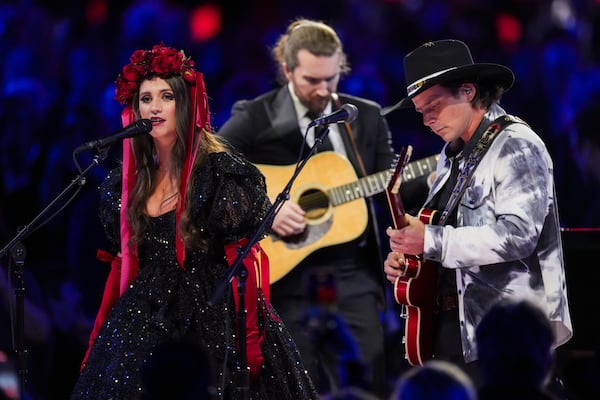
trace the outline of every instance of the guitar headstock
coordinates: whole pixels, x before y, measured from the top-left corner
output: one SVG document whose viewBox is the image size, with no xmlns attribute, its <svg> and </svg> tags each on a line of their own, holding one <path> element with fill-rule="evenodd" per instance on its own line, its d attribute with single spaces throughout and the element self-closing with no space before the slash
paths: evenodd
<svg viewBox="0 0 600 400">
<path fill-rule="evenodd" d="M 399 192 L 399 188 L 402 181 L 402 175 L 404 168 L 408 163 L 411 157 L 413 149 L 411 145 L 405 146 L 407 147 L 402 147 L 400 153 L 395 155 L 394 159 L 390 168 L 390 173 L 388 179 L 386 191 L 390 193 L 396 194 Z"/>
<path fill-rule="evenodd" d="M 404 216 L 405 213 L 403 203 L 399 193 L 400 186 L 402 182 L 402 176 L 404 168 L 407 164 L 412 154 L 412 146 L 409 145 L 402 148 L 399 154 L 395 158 L 391 168 L 392 172 L 389 176 L 386 191 L 386 195 L 388 200 L 388 204 L 392 215 L 392 219 L 396 228 L 402 227 L 406 225 L 406 222 Z"/>
</svg>

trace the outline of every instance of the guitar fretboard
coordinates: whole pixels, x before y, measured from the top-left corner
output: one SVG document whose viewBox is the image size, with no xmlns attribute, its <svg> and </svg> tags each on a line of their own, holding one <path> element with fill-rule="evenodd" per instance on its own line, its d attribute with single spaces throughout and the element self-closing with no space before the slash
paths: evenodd
<svg viewBox="0 0 600 400">
<path fill-rule="evenodd" d="M 382 171 L 377 173 L 361 178 L 354 182 L 349 183 L 332 188 L 327 191 L 329 197 L 331 202 L 334 206 L 357 199 L 365 197 L 369 197 L 384 191 L 388 182 L 390 171 Z M 434 170 L 438 162 L 439 155 L 434 155 L 429 157 L 411 162 L 405 166 L 402 176 L 402 182 L 407 182 L 428 174 Z"/>
<path fill-rule="evenodd" d="M 435 169 L 439 158 L 439 154 L 411 162 L 406 165 L 403 172 L 402 177 L 402 181 L 409 181 L 430 173 Z"/>
</svg>

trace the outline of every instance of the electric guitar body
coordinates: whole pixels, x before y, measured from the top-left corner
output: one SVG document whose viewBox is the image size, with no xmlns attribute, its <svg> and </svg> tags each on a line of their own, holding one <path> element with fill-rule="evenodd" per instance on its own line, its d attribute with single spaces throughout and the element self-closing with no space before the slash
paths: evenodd
<svg viewBox="0 0 600 400">
<path fill-rule="evenodd" d="M 406 358 L 411 365 L 421 365 L 433 356 L 433 323 L 436 304 L 436 292 L 438 263 L 428 260 L 423 260 L 422 255 L 410 255 L 404 254 L 405 264 L 401 275 L 395 280 L 393 293 L 395 301 L 403 307 L 402 316 L 405 320 L 405 326 L 404 341 Z M 403 166 L 407 163 L 413 148 L 409 146 L 402 150 L 400 158 L 395 170 L 390 176 L 390 181 L 386 190 L 386 194 L 395 228 L 400 229 L 407 225 L 403 203 L 399 193 Z M 417 217 L 425 224 L 435 223 L 438 216 L 437 211 L 422 208 Z"/>
</svg>

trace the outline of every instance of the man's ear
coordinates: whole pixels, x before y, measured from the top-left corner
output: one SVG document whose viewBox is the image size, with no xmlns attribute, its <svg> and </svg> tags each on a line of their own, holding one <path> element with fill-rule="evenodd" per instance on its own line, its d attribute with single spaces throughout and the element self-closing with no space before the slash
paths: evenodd
<svg viewBox="0 0 600 400">
<path fill-rule="evenodd" d="M 282 62 L 281 65 L 282 71 L 284 75 L 289 82 L 290 79 L 291 71 L 288 70 L 287 65 L 285 62 Z"/>
</svg>

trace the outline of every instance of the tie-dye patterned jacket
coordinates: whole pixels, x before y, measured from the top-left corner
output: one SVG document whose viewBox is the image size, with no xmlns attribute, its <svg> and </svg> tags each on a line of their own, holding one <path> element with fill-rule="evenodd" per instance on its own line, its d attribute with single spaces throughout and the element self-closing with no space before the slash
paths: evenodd
<svg viewBox="0 0 600 400">
<path fill-rule="evenodd" d="M 513 123 L 500 132 L 473 173 L 466 190 L 457 206 L 457 227 L 449 226 L 426 225 L 424 249 L 424 257 L 456 271 L 463 354 L 466 362 L 476 361 L 475 328 L 489 307 L 501 298 L 508 297 L 527 298 L 542 306 L 553 324 L 556 346 L 563 344 L 572 336 L 572 326 L 568 307 L 563 255 L 553 174 L 553 163 L 542 140 L 530 127 L 521 123 Z M 437 177 L 432 186 L 427 202 L 440 190 L 450 174 L 450 163 L 443 148 L 437 168 Z M 494 104 L 485 116 L 490 120 L 507 113 L 500 107 Z M 462 169 L 463 159 L 459 164 Z"/>
</svg>

